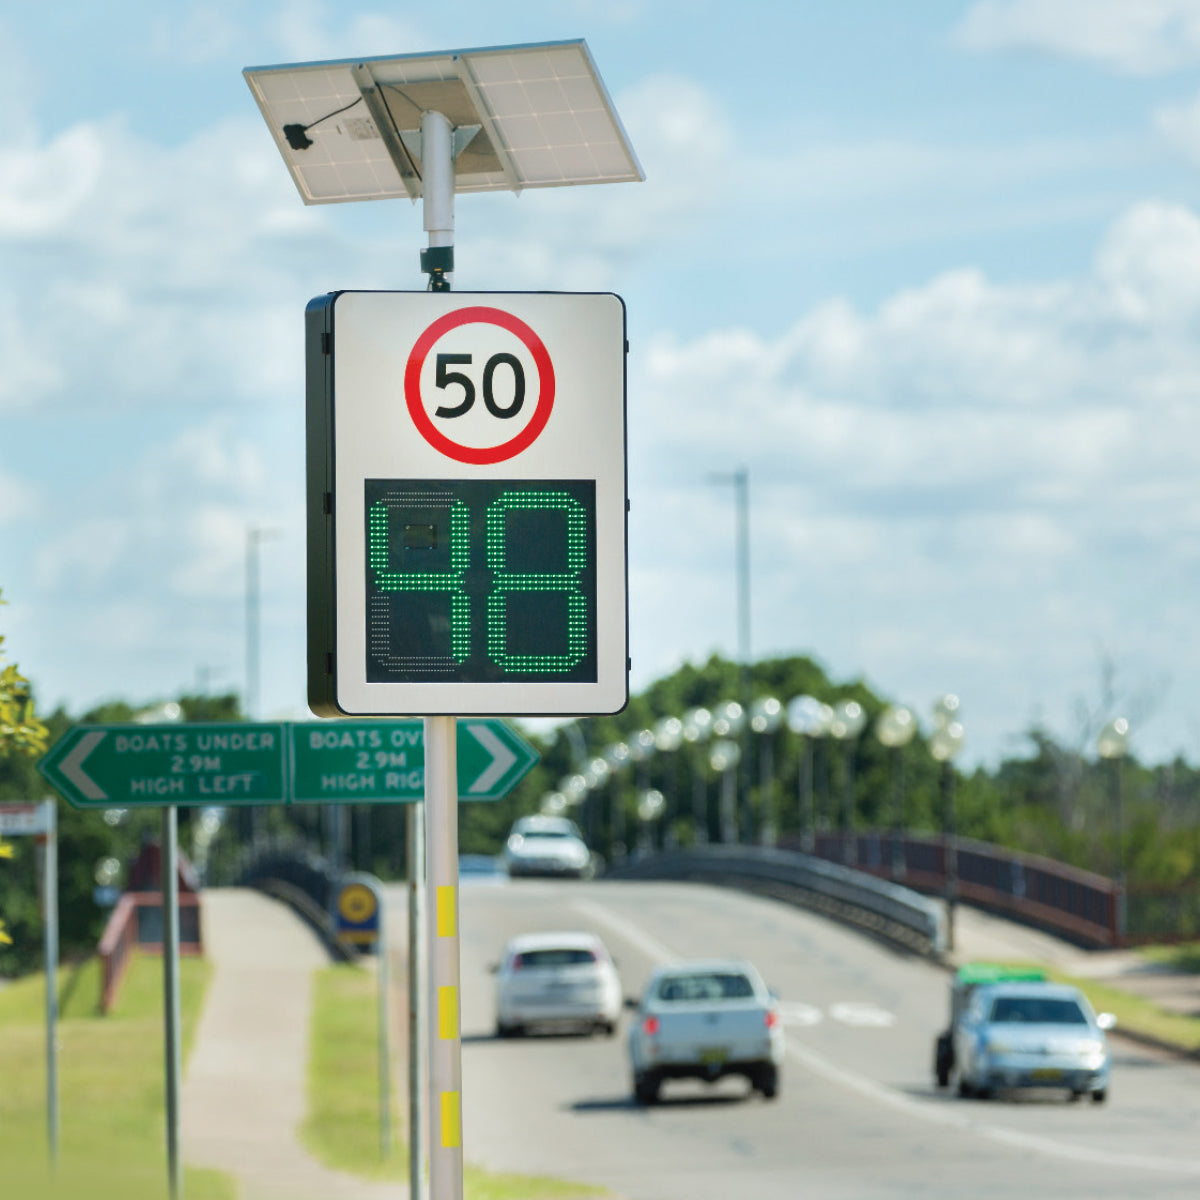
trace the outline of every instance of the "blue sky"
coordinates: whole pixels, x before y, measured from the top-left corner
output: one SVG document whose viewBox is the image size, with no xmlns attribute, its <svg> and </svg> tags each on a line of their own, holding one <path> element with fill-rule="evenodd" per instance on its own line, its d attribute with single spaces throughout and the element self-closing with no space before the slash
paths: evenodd
<svg viewBox="0 0 1200 1200">
<path fill-rule="evenodd" d="M 972 762 L 1021 752 L 1032 721 L 1090 751 L 1100 710 L 1124 711 L 1142 757 L 1200 759 L 1200 643 L 1193 618 L 1200 589 L 1200 348 L 1200 0 L 863 0 L 725 4 L 608 0 L 544 3 L 74 3 L 54 10 L 11 6 L 0 17 L 0 353 L 0 629 L 43 704 L 80 711 L 108 697 L 144 702 L 199 688 L 242 690 L 245 681 L 244 568 L 247 527 L 276 531 L 262 546 L 262 717 L 304 717 L 303 308 L 310 297 L 342 287 L 420 288 L 421 210 L 405 202 L 303 207 L 240 74 L 243 66 L 585 37 L 648 176 L 643 184 L 459 197 L 456 287 L 617 291 L 629 312 L 630 620 L 635 690 L 680 664 L 736 650 L 733 493 L 708 477 L 745 464 L 752 480 L 753 654 L 811 653 L 839 680 L 859 676 L 928 726 L 937 695 L 959 693 Z"/>
</svg>

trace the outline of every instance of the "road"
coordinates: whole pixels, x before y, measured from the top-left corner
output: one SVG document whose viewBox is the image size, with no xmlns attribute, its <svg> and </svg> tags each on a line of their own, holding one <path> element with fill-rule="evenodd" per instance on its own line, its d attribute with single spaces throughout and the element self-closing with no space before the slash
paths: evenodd
<svg viewBox="0 0 1200 1200">
<path fill-rule="evenodd" d="M 1114 1038 L 1115 1062 L 1110 1102 L 1102 1106 L 1043 1098 L 962 1101 L 932 1086 L 932 1041 L 946 1019 L 947 974 L 933 964 L 896 952 L 814 915 L 771 901 L 702 885 L 517 881 L 503 885 L 463 885 L 461 899 L 464 1144 L 466 1160 L 491 1169 L 541 1173 L 600 1184 L 631 1200 L 694 1200 L 901 1197 L 1194 1197 L 1200 1189 L 1200 1077 L 1195 1067 Z M 655 963 L 675 957 L 739 954 L 755 961 L 783 1001 L 789 1045 L 779 1100 L 746 1096 L 742 1081 L 666 1084 L 662 1105 L 646 1110 L 632 1104 L 623 1028 L 615 1039 L 556 1036 L 500 1041 L 493 1038 L 492 965 L 506 939 L 519 932 L 555 928 L 586 928 L 601 934 L 617 960 L 627 995 L 636 995 Z M 403 890 L 388 889 L 394 930 L 403 929 Z"/>
</svg>

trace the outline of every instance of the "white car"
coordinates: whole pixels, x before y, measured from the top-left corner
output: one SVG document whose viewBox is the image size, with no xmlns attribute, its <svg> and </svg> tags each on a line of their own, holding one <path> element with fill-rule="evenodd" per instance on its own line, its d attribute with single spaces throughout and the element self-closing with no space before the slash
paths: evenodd
<svg viewBox="0 0 1200 1200">
<path fill-rule="evenodd" d="M 737 960 L 709 960 L 677 963 L 659 968 L 649 980 L 628 1038 L 635 1099 L 642 1104 L 657 1103 L 661 1084 L 667 1079 L 694 1078 L 710 1083 L 728 1075 L 741 1075 L 768 1100 L 777 1097 L 785 1044 L 777 1003 L 756 969 L 748 962 Z"/>
<path fill-rule="evenodd" d="M 592 856 L 577 826 L 568 818 L 542 815 L 531 815 L 519 819 L 514 823 L 506 844 L 503 857 L 510 876 L 540 876 L 590 878 L 595 873 Z"/>
<path fill-rule="evenodd" d="M 495 988 L 497 1037 L 517 1037 L 531 1027 L 579 1027 L 611 1036 L 615 1032 L 622 1005 L 622 991 L 615 964 L 601 939 L 588 932 L 547 932 L 521 935 L 508 941 L 498 968 Z"/>
</svg>

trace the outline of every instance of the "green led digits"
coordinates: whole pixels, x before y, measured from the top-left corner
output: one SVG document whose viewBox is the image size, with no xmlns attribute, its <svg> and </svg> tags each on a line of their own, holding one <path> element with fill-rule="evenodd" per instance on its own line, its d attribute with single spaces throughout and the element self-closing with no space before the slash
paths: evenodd
<svg viewBox="0 0 1200 1200">
<path fill-rule="evenodd" d="M 510 672 L 558 673 L 569 671 L 580 662 L 587 650 L 588 606 L 580 587 L 580 574 L 586 563 L 586 516 L 582 505 L 567 493 L 555 491 L 505 491 L 487 509 L 486 561 L 494 576 L 487 602 L 487 647 L 490 658 L 503 669 Z M 566 570 L 561 572 L 516 572 L 508 570 L 507 522 L 510 512 L 532 509 L 547 512 L 558 510 L 566 516 Z M 512 653 L 509 649 L 509 601 L 514 593 L 565 593 L 566 653 Z"/>
<path fill-rule="evenodd" d="M 597 682 L 596 544 L 596 501 L 594 480 L 369 480 L 365 481 L 366 666 L 368 682 Z"/>
<path fill-rule="evenodd" d="M 470 560 L 468 507 L 460 500 L 452 499 L 449 513 L 449 570 L 392 569 L 391 529 L 394 523 L 389 516 L 389 511 L 405 512 L 402 506 L 429 505 L 429 496 L 402 494 L 398 497 L 381 498 L 368 509 L 368 565 L 378 592 L 422 592 L 449 593 L 450 657 L 461 663 L 469 653 L 470 629 L 470 600 L 464 589 L 463 579 Z M 447 498 L 439 496 L 435 500 L 444 506 Z"/>
</svg>

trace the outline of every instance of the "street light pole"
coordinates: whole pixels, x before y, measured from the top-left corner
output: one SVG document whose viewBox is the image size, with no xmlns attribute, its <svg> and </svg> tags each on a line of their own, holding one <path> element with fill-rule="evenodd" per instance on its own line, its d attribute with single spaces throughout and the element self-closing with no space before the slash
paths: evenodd
<svg viewBox="0 0 1200 1200">
<path fill-rule="evenodd" d="M 275 530 L 251 524 L 246 532 L 245 611 L 245 649 L 246 653 L 245 704 L 245 718 L 255 721 L 259 716 L 260 654 L 260 588 L 259 547 L 262 541 L 278 536 Z M 251 832 L 256 842 L 260 831 L 261 809 L 256 806 L 250 809 Z"/>
<path fill-rule="evenodd" d="M 734 486 L 736 514 L 736 551 L 735 560 L 737 584 L 737 655 L 739 667 L 739 700 L 744 711 L 749 711 L 751 688 L 750 684 L 751 666 L 750 563 L 749 472 L 747 467 L 743 466 L 732 472 L 710 474 L 710 481 L 714 483 L 730 483 Z M 742 757 L 748 764 L 750 731 L 747 726 L 743 731 Z"/>
<path fill-rule="evenodd" d="M 1128 751 L 1129 721 L 1123 717 L 1117 717 L 1107 723 L 1100 732 L 1097 745 L 1099 756 L 1112 761 L 1114 810 L 1116 829 L 1117 868 L 1116 876 L 1117 892 L 1117 933 L 1119 941 L 1123 941 L 1126 931 L 1127 915 L 1122 776 L 1122 761 Z"/>
<path fill-rule="evenodd" d="M 934 705 L 935 728 L 929 742 L 930 754 L 941 764 L 942 780 L 945 875 L 944 893 L 946 917 L 946 950 L 952 952 L 955 948 L 955 925 L 959 888 L 957 845 L 957 828 L 954 793 L 955 773 L 952 761 L 963 748 L 965 737 L 963 726 L 955 717 L 959 706 L 958 696 L 946 693 Z"/>
</svg>

